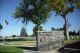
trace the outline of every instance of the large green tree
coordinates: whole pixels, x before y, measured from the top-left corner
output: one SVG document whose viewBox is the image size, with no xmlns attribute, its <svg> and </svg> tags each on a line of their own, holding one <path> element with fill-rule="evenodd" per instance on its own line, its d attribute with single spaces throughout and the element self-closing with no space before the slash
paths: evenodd
<svg viewBox="0 0 80 53">
<path fill-rule="evenodd" d="M 67 15 L 70 13 L 74 12 L 74 10 L 77 6 L 79 9 L 80 5 L 79 0 L 50 0 L 52 1 L 51 4 L 52 7 L 55 12 L 56 10 L 56 15 L 58 15 L 62 16 L 65 22 L 64 27 L 64 34 L 69 41 L 69 35 L 68 28 L 69 26 L 68 19 Z"/>
<path fill-rule="evenodd" d="M 14 17 L 22 20 L 23 23 L 28 23 L 30 21 L 34 23 L 38 26 L 38 31 L 39 29 L 39 25 L 45 22 L 47 18 L 48 14 L 48 13 L 50 9 L 48 9 L 49 7 L 48 2 L 50 1 L 46 0 L 44 1 L 42 0 L 22 0 L 20 4 L 16 9 L 16 12 L 14 13 Z"/>
<path fill-rule="evenodd" d="M 22 22 L 27 24 L 29 21 L 33 22 L 35 25 L 36 23 L 37 29 L 39 32 L 40 25 L 45 22 L 46 22 L 46 21 L 48 17 L 46 16 L 48 16 L 48 12 L 49 12 L 51 8 L 49 8 L 49 6 L 50 0 L 22 0 L 19 5 L 16 9 L 15 14 L 14 12 L 14 17 L 18 19 L 22 20 Z M 36 44 L 38 44 L 38 42 L 36 40 Z M 36 39 L 37 39 L 37 35 L 36 34 Z"/>
</svg>

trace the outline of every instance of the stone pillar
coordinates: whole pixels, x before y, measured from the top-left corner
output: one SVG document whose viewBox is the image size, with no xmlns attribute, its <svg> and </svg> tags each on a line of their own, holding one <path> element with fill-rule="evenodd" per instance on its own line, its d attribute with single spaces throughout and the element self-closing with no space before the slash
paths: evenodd
<svg viewBox="0 0 80 53">
<path fill-rule="evenodd" d="M 59 48 L 63 46 L 64 44 L 64 35 L 63 31 L 38 31 L 38 50 L 43 51 L 45 51 Z"/>
</svg>

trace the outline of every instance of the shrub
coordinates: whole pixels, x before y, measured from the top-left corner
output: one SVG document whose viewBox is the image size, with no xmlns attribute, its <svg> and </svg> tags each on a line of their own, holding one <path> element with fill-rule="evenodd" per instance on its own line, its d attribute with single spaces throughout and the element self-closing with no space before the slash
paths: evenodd
<svg viewBox="0 0 80 53">
<path fill-rule="evenodd" d="M 22 38 L 18 38 L 20 39 L 5 39 L 5 41 L 34 41 L 36 39 L 32 38 L 26 38 L 28 39 Z M 0 41 L 3 41 L 3 39 L 0 39 Z"/>
</svg>

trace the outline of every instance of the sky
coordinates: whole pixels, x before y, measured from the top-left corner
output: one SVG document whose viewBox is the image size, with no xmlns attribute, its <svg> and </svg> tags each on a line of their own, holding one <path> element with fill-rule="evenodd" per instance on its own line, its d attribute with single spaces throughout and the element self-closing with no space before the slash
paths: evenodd
<svg viewBox="0 0 80 53">
<path fill-rule="evenodd" d="M 0 22 L 3 26 L 3 22 L 5 18 L 9 23 L 10 24 L 6 25 L 7 26 L 3 28 L 0 33 L 0 36 L 10 36 L 15 34 L 16 35 L 20 35 L 21 28 L 24 26 L 26 27 L 27 33 L 28 35 L 32 35 L 33 31 L 33 29 L 35 25 L 34 23 L 30 22 L 26 25 L 23 24 L 20 20 L 16 19 L 14 19 L 13 15 L 15 11 L 17 6 L 19 5 L 20 1 L 21 0 L 0 0 Z M 57 28 L 63 27 L 64 23 L 64 19 L 60 16 L 55 16 L 55 12 L 52 11 L 50 15 L 49 14 L 49 18 L 46 23 L 42 24 L 43 29 L 49 31 L 50 31 L 52 27 Z M 71 25 L 69 29 L 69 31 L 73 31 L 73 30 L 77 31 L 80 30 L 80 10 L 76 9 L 75 9 L 74 13 L 72 13 L 68 14 L 67 18 L 68 17 L 69 22 Z"/>
</svg>

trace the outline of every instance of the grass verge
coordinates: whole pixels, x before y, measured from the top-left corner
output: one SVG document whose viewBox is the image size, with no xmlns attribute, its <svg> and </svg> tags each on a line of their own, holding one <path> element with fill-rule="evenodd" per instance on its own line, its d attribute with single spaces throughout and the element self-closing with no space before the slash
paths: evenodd
<svg viewBox="0 0 80 53">
<path fill-rule="evenodd" d="M 65 40 L 64 43 L 66 45 L 74 43 L 80 41 L 80 40 Z"/>
<path fill-rule="evenodd" d="M 0 53 L 23 53 L 22 49 L 16 47 L 10 46 L 0 46 Z"/>
</svg>

